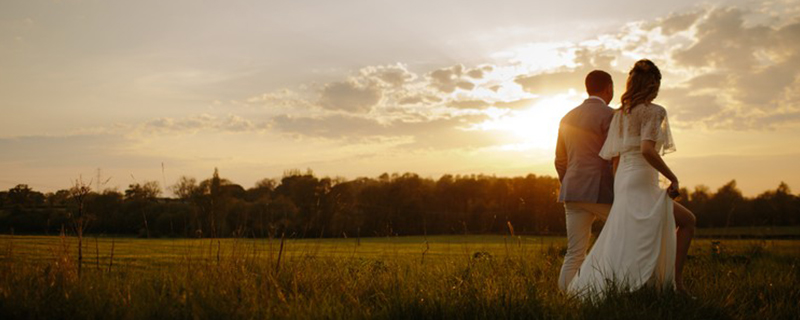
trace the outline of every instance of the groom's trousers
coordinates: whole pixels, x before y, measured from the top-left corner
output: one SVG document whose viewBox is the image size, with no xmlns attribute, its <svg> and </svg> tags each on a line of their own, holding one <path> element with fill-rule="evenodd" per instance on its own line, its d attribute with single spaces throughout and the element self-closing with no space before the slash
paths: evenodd
<svg viewBox="0 0 800 320">
<path fill-rule="evenodd" d="M 565 207 L 568 244 L 566 253 L 558 281 L 558 288 L 565 292 L 569 284 L 575 276 L 584 261 L 589 247 L 591 232 L 591 227 L 596 218 L 606 221 L 612 204 L 572 202 L 565 202 Z"/>
</svg>

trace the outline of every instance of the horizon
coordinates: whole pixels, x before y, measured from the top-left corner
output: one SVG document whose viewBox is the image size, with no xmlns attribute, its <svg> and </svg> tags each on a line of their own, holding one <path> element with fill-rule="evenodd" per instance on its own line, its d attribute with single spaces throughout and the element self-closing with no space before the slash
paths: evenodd
<svg viewBox="0 0 800 320">
<path fill-rule="evenodd" d="M 0 189 L 6 190 L 22 183 L 44 193 L 68 188 L 77 177 L 110 179 L 107 187 L 123 190 L 132 183 L 158 181 L 164 192 L 182 175 L 204 180 L 218 167 L 221 176 L 248 189 L 260 179 L 280 177 L 286 170 L 313 170 L 315 176 L 351 179 L 407 172 L 435 180 L 446 174 L 509 177 L 531 175 L 556 177 L 553 161 L 558 120 L 586 97 L 582 82 L 587 71 L 600 68 L 611 73 L 616 87 L 611 107 L 618 107 L 628 69 L 640 58 L 652 59 L 663 72 L 662 88 L 655 102 L 666 107 L 678 150 L 664 158 L 687 190 L 703 184 L 713 191 L 734 179 L 745 197 L 776 189 L 781 182 L 800 189 L 799 151 L 791 145 L 800 145 L 800 109 L 792 103 L 800 97 L 800 1 L 679 1 L 666 3 L 588 3 L 576 1 L 542 4 L 523 2 L 409 2 L 402 4 L 361 1 L 275 4 L 240 1 L 197 5 L 190 1 L 119 3 L 84 1 L 11 1 L 0 4 L 0 108 L 5 116 L 0 119 Z"/>
<path fill-rule="evenodd" d="M 440 180 L 446 176 L 450 176 L 457 179 L 462 178 L 480 178 L 485 177 L 503 179 L 524 178 L 530 175 L 547 178 L 558 179 L 555 175 L 539 175 L 532 173 L 517 175 L 502 176 L 494 174 L 475 173 L 455 174 L 445 173 L 439 176 L 425 176 L 412 172 L 385 172 L 372 176 L 365 175 L 353 177 L 319 175 L 310 168 L 304 169 L 285 169 L 280 177 L 263 177 L 259 179 L 251 186 L 243 185 L 220 174 L 220 178 L 226 181 L 231 185 L 237 185 L 246 190 L 258 188 L 259 183 L 265 180 L 270 180 L 280 185 L 283 178 L 295 176 L 304 176 L 309 175 L 320 180 L 325 179 L 333 180 L 334 184 L 350 182 L 360 179 L 366 179 L 379 180 L 384 174 L 392 178 L 409 174 L 418 176 L 420 179 L 431 180 L 435 182 Z M 78 183 L 91 187 L 91 192 L 97 193 L 114 192 L 123 193 L 134 185 L 143 185 L 150 182 L 155 182 L 160 190 L 159 198 L 179 198 L 178 194 L 172 189 L 180 180 L 173 183 L 155 180 L 136 180 L 124 188 L 117 185 L 109 187 L 110 176 L 104 182 L 102 175 L 93 177 L 86 177 L 80 176 L 72 181 L 70 185 L 50 190 L 44 189 L 38 189 L 34 186 L 23 183 L 17 184 L 6 189 L 0 190 L 0 192 L 6 192 L 11 189 L 23 185 L 29 187 L 32 191 L 39 192 L 45 195 L 59 191 L 68 190 Z M 697 190 L 710 194 L 714 194 L 720 189 L 733 182 L 735 188 L 741 192 L 741 187 L 736 179 L 732 179 L 722 185 L 714 188 L 704 185 L 699 185 L 692 187 L 680 186 L 686 188 L 688 195 Z M 762 194 L 778 190 L 784 184 L 791 190 L 791 186 L 782 181 L 773 188 L 763 190 L 754 194 L 741 194 L 746 198 L 754 198 Z M 196 179 L 196 182 L 210 181 L 213 177 L 213 173 L 207 177 L 181 176 L 177 179 L 184 178 Z M 660 177 L 660 184 L 668 183 Z"/>
</svg>

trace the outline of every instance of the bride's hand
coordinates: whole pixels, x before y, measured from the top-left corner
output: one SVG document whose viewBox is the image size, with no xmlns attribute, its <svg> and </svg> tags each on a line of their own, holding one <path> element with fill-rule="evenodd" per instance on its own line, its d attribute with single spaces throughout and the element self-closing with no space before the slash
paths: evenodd
<svg viewBox="0 0 800 320">
<path fill-rule="evenodd" d="M 680 190 L 679 183 L 676 179 L 671 181 L 670 185 L 667 190 L 669 196 L 674 199 L 680 196 Z"/>
</svg>

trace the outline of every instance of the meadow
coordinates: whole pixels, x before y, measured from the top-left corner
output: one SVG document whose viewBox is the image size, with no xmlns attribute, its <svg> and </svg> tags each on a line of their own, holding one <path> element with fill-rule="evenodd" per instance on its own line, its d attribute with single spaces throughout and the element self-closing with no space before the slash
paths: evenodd
<svg viewBox="0 0 800 320">
<path fill-rule="evenodd" d="M 454 235 L 450 236 L 316 239 L 184 239 L 84 238 L 81 269 L 77 261 L 77 239 L 73 236 L 0 236 L 0 319 L 201 319 L 206 318 L 269 319 L 475 319 L 794 319 L 800 315 L 800 240 L 697 239 L 692 246 L 686 272 L 689 289 L 695 297 L 644 289 L 633 293 L 610 292 L 604 301 L 586 303 L 559 293 L 556 283 L 565 248 L 564 237 Z"/>
</svg>

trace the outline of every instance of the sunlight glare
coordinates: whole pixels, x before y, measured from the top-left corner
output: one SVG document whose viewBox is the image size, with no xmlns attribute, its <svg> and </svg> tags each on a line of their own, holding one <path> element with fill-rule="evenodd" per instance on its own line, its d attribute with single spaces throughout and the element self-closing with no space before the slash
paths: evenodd
<svg viewBox="0 0 800 320">
<path fill-rule="evenodd" d="M 575 90 L 571 90 L 566 93 L 541 98 L 530 107 L 520 110 L 510 112 L 500 117 L 489 120 L 478 125 L 479 130 L 495 130 L 511 134 L 516 140 L 499 148 L 506 150 L 555 149 L 560 119 L 570 110 L 579 105 L 583 99 Z"/>
</svg>

